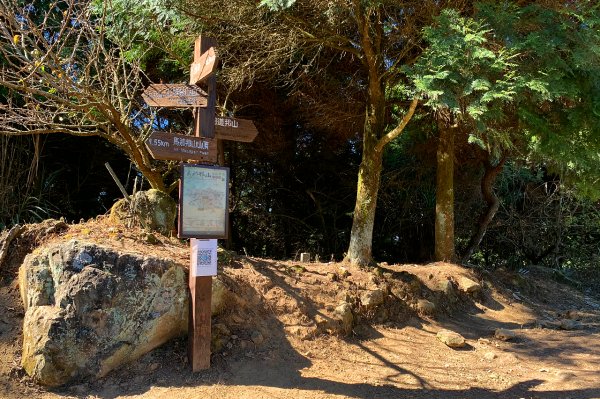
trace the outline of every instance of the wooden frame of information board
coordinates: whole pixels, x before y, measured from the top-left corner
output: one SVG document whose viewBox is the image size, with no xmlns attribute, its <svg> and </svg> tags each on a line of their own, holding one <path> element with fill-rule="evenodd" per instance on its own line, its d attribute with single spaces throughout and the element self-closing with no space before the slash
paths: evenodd
<svg viewBox="0 0 600 399">
<path fill-rule="evenodd" d="M 178 238 L 223 239 L 228 237 L 228 224 L 229 212 L 228 208 L 229 194 L 229 168 L 225 167 L 183 163 L 181 167 L 180 199 L 178 227 Z"/>
</svg>

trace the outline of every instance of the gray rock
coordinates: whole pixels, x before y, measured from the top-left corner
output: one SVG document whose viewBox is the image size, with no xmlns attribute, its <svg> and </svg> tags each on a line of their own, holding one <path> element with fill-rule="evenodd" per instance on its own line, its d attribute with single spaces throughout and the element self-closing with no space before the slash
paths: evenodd
<svg viewBox="0 0 600 399">
<path fill-rule="evenodd" d="M 446 296 L 451 296 L 455 295 L 455 289 L 453 284 L 452 281 L 448 280 L 444 280 L 439 283 L 439 290 L 443 292 Z"/>
<path fill-rule="evenodd" d="M 495 330 L 494 337 L 497 339 L 504 341 L 508 341 L 513 339 L 517 336 L 515 332 L 514 331 L 507 329 L 499 328 Z"/>
<path fill-rule="evenodd" d="M 110 215 L 110 219 L 125 225 L 136 225 L 151 231 L 157 231 L 164 235 L 168 235 L 173 230 L 177 209 L 177 205 L 173 199 L 167 194 L 158 190 L 152 189 L 146 191 L 139 191 L 131 198 L 131 202 L 127 203 L 124 199 L 119 200 L 111 209 Z"/>
<path fill-rule="evenodd" d="M 469 294 L 477 294 L 481 292 L 482 288 L 480 284 L 468 278 L 464 277 L 463 277 L 459 280 L 458 284 L 460 289 L 461 290 Z"/>
<path fill-rule="evenodd" d="M 436 338 L 448 346 L 452 348 L 460 348 L 465 346 L 466 344 L 465 338 L 461 335 L 457 333 L 450 330 L 445 329 L 440 331 L 436 334 Z"/>
<path fill-rule="evenodd" d="M 25 310 L 22 367 L 38 383 L 49 386 L 59 386 L 74 378 L 93 376 L 101 377 L 123 364 L 134 360 L 170 339 L 187 332 L 187 280 L 184 268 L 170 261 L 121 251 L 88 243 L 71 241 L 49 245 L 27 256 L 19 271 L 19 283 Z"/>
<path fill-rule="evenodd" d="M 263 334 L 259 331 L 253 331 L 250 338 L 252 342 L 256 345 L 261 345 L 264 341 L 265 340 Z"/>
<path fill-rule="evenodd" d="M 435 314 L 436 309 L 436 305 L 432 302 L 425 299 L 419 299 L 417 303 L 417 311 L 422 314 L 425 315 L 431 316 Z"/>
<path fill-rule="evenodd" d="M 537 324 L 540 328 L 555 329 L 559 329 L 560 327 L 560 322 L 559 322 L 555 320 L 539 319 L 541 320 L 537 320 Z"/>
<path fill-rule="evenodd" d="M 372 290 L 364 292 L 361 296 L 360 300 L 362 305 L 368 308 L 372 308 L 384 303 L 385 295 L 383 291 L 379 289 L 375 289 L 377 290 Z"/>
<path fill-rule="evenodd" d="M 354 318 L 351 305 L 347 303 L 343 303 L 335 308 L 334 313 L 334 318 L 339 322 L 341 331 L 344 335 L 349 334 L 352 330 Z"/>
<path fill-rule="evenodd" d="M 563 330 L 574 330 L 579 329 L 581 325 L 578 321 L 570 319 L 564 319 L 560 321 L 559 328 Z"/>
</svg>

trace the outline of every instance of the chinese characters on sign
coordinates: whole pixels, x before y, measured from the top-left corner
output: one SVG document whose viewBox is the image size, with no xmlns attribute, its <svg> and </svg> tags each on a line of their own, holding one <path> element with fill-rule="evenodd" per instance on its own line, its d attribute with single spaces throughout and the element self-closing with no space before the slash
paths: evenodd
<svg viewBox="0 0 600 399">
<path fill-rule="evenodd" d="M 172 108 L 201 107 L 206 107 L 208 102 L 207 93 L 195 85 L 173 84 L 150 84 L 142 94 L 144 101 L 150 106 Z"/>
<path fill-rule="evenodd" d="M 154 131 L 146 141 L 146 145 L 149 151 L 155 159 L 170 160 L 177 160 L 181 161 L 192 160 L 208 162 L 215 162 L 217 158 L 217 146 L 214 139 L 204 138 Z"/>
<path fill-rule="evenodd" d="M 178 237 L 191 239 L 190 297 L 189 352 L 189 360 L 194 372 L 209 368 L 210 364 L 212 276 L 217 274 L 216 238 L 228 238 L 228 204 L 229 168 L 182 163 L 181 171 L 179 202 Z M 252 121 L 225 117 L 216 118 L 216 81 L 215 72 L 217 65 L 216 40 L 206 37 L 198 37 L 194 46 L 194 61 L 190 69 L 190 84 L 150 84 L 141 95 L 149 107 L 192 108 L 194 116 L 194 136 L 153 131 L 144 143 L 154 159 L 196 162 L 217 163 L 218 157 L 217 143 L 221 140 L 231 140 L 241 142 L 253 142 L 258 132 Z M 199 84 L 203 84 L 207 91 L 200 89 Z"/>
<path fill-rule="evenodd" d="M 236 120 L 231 118 L 221 117 L 216 117 L 215 120 L 215 125 L 218 126 L 227 127 L 238 128 L 239 126 L 239 121 Z"/>
<path fill-rule="evenodd" d="M 253 142 L 258 133 L 258 131 L 252 121 L 243 119 L 224 117 L 215 117 L 215 137 L 222 140 L 229 140 L 241 142 Z"/>
</svg>

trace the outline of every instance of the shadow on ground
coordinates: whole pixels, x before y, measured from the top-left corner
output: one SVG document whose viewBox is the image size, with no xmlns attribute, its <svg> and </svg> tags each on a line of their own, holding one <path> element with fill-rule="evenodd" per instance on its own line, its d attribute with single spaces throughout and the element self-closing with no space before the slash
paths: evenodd
<svg viewBox="0 0 600 399">
<path fill-rule="evenodd" d="M 346 382 L 308 376 L 306 372 L 314 363 L 310 358 L 300 353 L 288 340 L 284 326 L 266 304 L 262 303 L 263 309 L 257 309 L 270 333 L 268 344 L 244 349 L 234 349 L 226 355 L 221 353 L 212 356 L 212 369 L 199 373 L 190 373 L 186 359 L 186 339 L 177 340 L 144 357 L 136 367 L 115 373 L 102 380 L 87 384 L 83 382 L 60 389 L 54 393 L 73 395 L 84 398 L 89 396 L 110 399 L 128 395 L 142 395 L 155 387 L 173 388 L 176 397 L 182 389 L 191 390 L 185 397 L 196 397 L 196 393 L 201 396 L 218 385 L 227 397 L 234 397 L 226 392 L 227 387 L 245 388 L 247 393 L 255 390 L 257 394 L 243 397 L 262 398 L 282 397 L 281 393 L 269 394 L 269 388 L 290 390 L 289 397 L 299 397 L 299 391 L 313 392 L 316 398 L 327 395 L 361 399 L 409 398 L 422 399 L 438 398 L 457 399 L 518 398 L 541 399 L 579 399 L 600 398 L 600 388 L 583 388 L 563 390 L 535 390 L 545 381 L 533 378 L 518 382 L 503 390 L 495 390 L 476 387 L 461 389 L 437 389 L 430 377 L 437 370 L 427 370 L 427 377 L 415 373 L 392 359 L 392 355 L 384 351 L 376 351 L 365 345 L 365 341 L 381 338 L 379 331 L 367 325 L 362 328 L 360 337 L 350 337 L 346 342 L 367 353 L 396 378 L 405 376 L 414 381 L 414 387 L 404 388 L 392 380 L 388 383 Z M 446 318 L 437 324 L 458 331 L 469 339 L 476 340 L 481 337 L 490 337 L 495 328 L 520 329 L 520 324 L 479 319 L 480 310 L 471 306 L 458 319 Z M 551 356 L 565 364 L 571 364 L 568 354 L 583 351 L 587 348 L 573 343 L 561 347 L 559 342 L 535 341 L 524 338 L 518 338 L 512 351 L 526 357 L 536 358 Z M 319 313 L 319 307 L 295 287 L 287 284 L 285 279 L 276 269 L 254 266 L 255 270 L 269 279 L 293 298 L 306 303 L 308 316 L 313 317 Z M 246 293 L 253 292 L 250 303 L 261 304 L 262 294 L 250 285 L 243 287 Z M 417 328 L 429 322 L 421 319 L 411 319 L 410 324 Z M 589 337 L 589 332 L 580 331 L 572 334 Z M 420 359 L 412 359 L 414 365 Z M 503 305 L 493 304 L 497 309 Z"/>
</svg>

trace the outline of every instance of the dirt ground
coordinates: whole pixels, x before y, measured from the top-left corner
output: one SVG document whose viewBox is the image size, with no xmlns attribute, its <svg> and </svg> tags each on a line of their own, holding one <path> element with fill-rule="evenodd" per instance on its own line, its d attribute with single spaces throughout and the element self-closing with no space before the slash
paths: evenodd
<svg viewBox="0 0 600 399">
<path fill-rule="evenodd" d="M 226 255 L 221 271 L 247 305 L 239 309 L 232 309 L 213 321 L 213 325 L 226 325 L 230 333 L 226 344 L 212 355 L 212 369 L 192 374 L 187 363 L 185 337 L 173 341 L 99 380 L 81 380 L 51 391 L 36 385 L 19 368 L 23 312 L 15 276 L 24 253 L 45 241 L 73 237 L 98 241 L 118 241 L 122 246 L 173 258 L 184 263 L 188 257 L 186 244 L 159 236 L 159 242 L 149 245 L 143 232 L 106 226 L 103 221 L 88 224 L 69 226 L 58 232 L 45 227 L 20 238 L 8 260 L 0 268 L 0 398 L 203 398 L 292 398 L 297 399 L 340 398 L 532 398 L 540 399 L 600 398 L 600 302 L 593 292 L 585 293 L 557 282 L 548 271 L 533 267 L 521 274 L 502 270 L 489 273 L 443 263 L 424 265 L 382 265 L 376 274 L 337 263 L 313 263 L 285 262 Z M 342 298 L 371 288 L 409 286 L 394 317 L 365 312 L 347 337 L 318 328 Z M 437 287 L 445 280 L 456 281 L 466 276 L 482 284 L 483 292 L 474 298 L 461 294 L 450 306 L 441 302 Z M 440 329 L 449 329 L 465 336 L 467 344 L 463 349 L 452 349 L 435 338 Z M 434 314 L 426 315 L 415 306 L 417 298 L 430 298 L 437 306 Z M 515 339 L 504 341 L 494 338 L 496 328 L 510 329 L 516 333 Z"/>
</svg>

